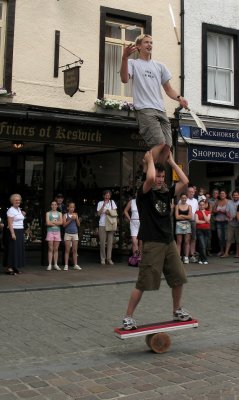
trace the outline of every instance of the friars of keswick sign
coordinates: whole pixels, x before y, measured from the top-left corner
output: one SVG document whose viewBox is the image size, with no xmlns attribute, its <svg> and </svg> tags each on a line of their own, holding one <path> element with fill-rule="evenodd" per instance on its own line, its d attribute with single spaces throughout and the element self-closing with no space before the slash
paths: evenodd
<svg viewBox="0 0 239 400">
<path fill-rule="evenodd" d="M 21 124 L 17 121 L 15 122 L 4 121 L 0 123 L 0 140 L 12 140 L 17 139 L 28 142 L 27 141 L 56 144 L 72 144 L 86 146 L 94 146 L 115 147 L 128 149 L 132 148 L 139 149 L 145 149 L 145 143 L 137 132 L 118 127 L 113 129 L 105 126 L 99 127 L 93 127 L 64 124 L 40 124 L 34 125 L 27 121 Z"/>
</svg>

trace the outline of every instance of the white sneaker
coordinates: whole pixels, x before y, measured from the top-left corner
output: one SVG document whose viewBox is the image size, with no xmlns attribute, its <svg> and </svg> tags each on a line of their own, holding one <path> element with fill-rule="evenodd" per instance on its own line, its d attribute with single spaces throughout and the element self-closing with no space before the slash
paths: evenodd
<svg viewBox="0 0 239 400">
<path fill-rule="evenodd" d="M 51 271 L 52 270 L 52 266 L 49 264 L 46 269 L 47 271 Z"/>
<path fill-rule="evenodd" d="M 189 258 L 185 256 L 183 260 L 184 265 L 185 264 L 189 264 Z"/>
<path fill-rule="evenodd" d="M 137 329 L 137 325 L 135 320 L 131 317 L 130 316 L 126 316 L 123 320 L 123 328 L 126 330 L 133 330 Z"/>
<path fill-rule="evenodd" d="M 101 259 L 101 264 L 104 265 L 105 265 L 105 259 Z"/>
<path fill-rule="evenodd" d="M 105 262 L 109 265 L 114 265 L 114 262 L 112 260 L 108 260 Z"/>
<path fill-rule="evenodd" d="M 63 269 L 64 271 L 68 271 L 68 265 L 65 265 Z"/>
<path fill-rule="evenodd" d="M 181 307 L 182 308 L 177 309 L 173 314 L 173 317 L 174 321 L 184 321 L 182 322 L 187 321 L 192 319 L 192 318 L 189 312 Z"/>
<path fill-rule="evenodd" d="M 56 263 L 53 268 L 58 271 L 62 270 L 61 269 Z"/>
<path fill-rule="evenodd" d="M 74 265 L 73 269 L 76 270 L 81 270 L 82 268 L 78 265 Z"/>
</svg>

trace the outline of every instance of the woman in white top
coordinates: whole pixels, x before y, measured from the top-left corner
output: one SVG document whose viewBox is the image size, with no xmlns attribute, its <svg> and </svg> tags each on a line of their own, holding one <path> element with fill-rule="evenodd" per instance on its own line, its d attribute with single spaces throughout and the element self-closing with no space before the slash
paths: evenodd
<svg viewBox="0 0 239 400">
<path fill-rule="evenodd" d="M 10 202 L 12 205 L 7 212 L 9 235 L 8 262 L 9 267 L 7 273 L 11 275 L 14 275 L 21 272 L 21 268 L 25 266 L 25 254 L 24 231 L 24 223 L 25 213 L 21 210 L 20 206 L 22 199 L 20 194 L 12 194 L 10 198 Z"/>
<path fill-rule="evenodd" d="M 112 260 L 112 253 L 113 241 L 114 231 L 106 231 L 105 228 L 105 222 L 107 210 L 116 209 L 117 209 L 117 207 L 115 203 L 111 198 L 111 190 L 107 190 L 103 192 L 103 201 L 100 201 L 97 206 L 97 212 L 100 217 L 99 224 L 99 228 L 100 250 L 101 265 L 107 264 L 112 265 L 114 264 Z M 107 244 L 107 254 L 106 256 L 105 248 L 106 242 Z"/>
<path fill-rule="evenodd" d="M 127 204 L 124 210 L 124 214 L 126 218 L 130 223 L 130 229 L 132 241 L 132 249 L 133 255 L 137 255 L 137 254 L 141 253 L 141 249 L 142 245 L 138 239 L 138 237 L 137 239 L 140 224 L 138 211 L 136 201 L 136 199 L 131 199 Z"/>
</svg>

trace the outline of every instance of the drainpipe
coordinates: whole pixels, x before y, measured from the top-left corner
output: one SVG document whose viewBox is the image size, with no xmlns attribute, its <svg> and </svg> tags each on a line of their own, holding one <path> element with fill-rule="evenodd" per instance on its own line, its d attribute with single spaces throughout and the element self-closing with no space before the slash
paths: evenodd
<svg viewBox="0 0 239 400">
<path fill-rule="evenodd" d="M 180 12 L 181 20 L 181 72 L 180 78 L 181 80 L 181 95 L 184 96 L 184 82 L 185 78 L 184 71 L 184 17 L 185 13 L 184 4 L 184 0 L 181 0 L 181 8 Z"/>
<path fill-rule="evenodd" d="M 184 66 L 184 14 L 185 16 L 184 0 L 180 0 L 180 12 L 181 22 L 180 39 L 181 37 L 180 43 L 181 47 L 180 56 L 180 93 L 183 97 L 184 95 L 184 83 L 185 79 Z M 182 107 L 177 107 L 174 114 L 177 121 L 177 125 L 176 132 L 177 130 L 177 135 L 175 135 L 175 141 L 174 145 L 175 149 L 175 157 L 176 163 L 178 160 L 178 133 L 180 128 L 179 125 L 180 116 L 179 112 L 181 108 Z"/>
</svg>

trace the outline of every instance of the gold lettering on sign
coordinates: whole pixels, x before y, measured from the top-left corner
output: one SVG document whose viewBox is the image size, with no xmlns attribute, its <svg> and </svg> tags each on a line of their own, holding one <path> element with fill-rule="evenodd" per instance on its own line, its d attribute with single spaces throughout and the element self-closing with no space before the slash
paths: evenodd
<svg viewBox="0 0 239 400">
<path fill-rule="evenodd" d="M 4 134 L 11 136 L 16 136 L 31 137 L 35 136 L 35 128 L 30 126 L 31 127 L 18 125 L 15 124 L 11 125 L 6 122 L 1 122 L 0 125 L 0 135 L 6 135 Z"/>
<path fill-rule="evenodd" d="M 93 142 L 93 143 L 97 142 L 101 142 L 102 138 L 101 134 L 98 130 L 94 132 L 88 131 L 84 131 L 79 129 L 75 130 L 70 130 L 59 126 L 57 127 L 56 128 L 56 134 L 55 139 L 65 140 L 67 141 L 72 140 L 84 142 Z"/>
</svg>

